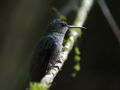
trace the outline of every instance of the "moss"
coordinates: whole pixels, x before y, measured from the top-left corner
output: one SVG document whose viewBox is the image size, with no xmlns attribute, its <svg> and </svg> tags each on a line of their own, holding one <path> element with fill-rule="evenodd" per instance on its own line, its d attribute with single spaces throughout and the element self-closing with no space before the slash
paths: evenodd
<svg viewBox="0 0 120 90">
<path fill-rule="evenodd" d="M 63 44 L 67 42 L 66 41 L 64 38 L 63 43 Z"/>
<path fill-rule="evenodd" d="M 75 54 L 78 55 L 80 55 L 80 51 L 78 47 L 75 47 L 74 51 L 75 49 Z"/>
<path fill-rule="evenodd" d="M 79 60 L 80 62 L 80 56 L 76 55 L 75 57 L 74 55 L 74 60 L 78 62 Z"/>
<path fill-rule="evenodd" d="M 31 82 L 30 85 L 30 86 L 29 90 L 48 90 L 49 89 L 51 85 L 45 86 L 40 85 L 40 83 L 33 82 L 35 83 Z"/>
<path fill-rule="evenodd" d="M 71 40 L 72 39 L 67 39 L 67 43 L 68 42 L 71 44 L 73 44 Z"/>
<path fill-rule="evenodd" d="M 73 66 L 74 72 L 73 74 L 72 72 L 72 77 L 76 77 L 78 72 L 80 71 L 80 51 L 77 45 L 74 50 L 75 51 L 74 62 L 75 60 L 75 65 Z"/>
<path fill-rule="evenodd" d="M 67 20 L 66 16 L 62 15 L 59 15 L 59 18 L 62 20 Z"/>
<path fill-rule="evenodd" d="M 76 71 L 80 71 L 80 64 L 79 63 L 75 65 L 74 68 Z"/>
<path fill-rule="evenodd" d="M 63 46 L 62 45 L 62 50 L 63 52 L 67 50 L 67 48 Z"/>
<path fill-rule="evenodd" d="M 59 60 L 64 58 L 65 57 L 61 56 L 57 59 Z"/>
<path fill-rule="evenodd" d="M 72 73 L 72 77 L 76 77 L 76 73 Z"/>
</svg>

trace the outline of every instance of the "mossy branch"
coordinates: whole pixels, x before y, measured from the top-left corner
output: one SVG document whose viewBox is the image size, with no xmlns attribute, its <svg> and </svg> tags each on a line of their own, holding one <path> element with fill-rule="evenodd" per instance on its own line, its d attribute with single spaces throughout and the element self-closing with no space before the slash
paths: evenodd
<svg viewBox="0 0 120 90">
<path fill-rule="evenodd" d="M 52 67 L 46 74 L 39 83 L 34 84 L 34 83 L 30 86 L 30 90 L 39 90 L 43 90 L 43 89 L 46 90 L 49 88 L 55 77 L 58 73 L 62 67 L 64 63 L 67 59 L 68 55 L 72 49 L 74 44 L 79 36 L 81 36 L 81 32 L 82 33 L 80 29 L 71 29 L 69 35 L 69 36 L 63 48 L 63 51 L 62 51 L 60 56 L 57 62 L 56 61 L 55 67 Z M 93 4 L 93 0 L 83 0 L 81 3 L 81 5 L 78 11 L 77 17 L 76 18 L 74 22 L 74 25 L 78 26 L 82 26 L 87 18 L 88 14 L 88 13 L 90 10 Z M 35 84 L 38 88 L 39 85 L 39 88 L 40 89 L 35 89 L 33 88 L 34 86 Z M 41 89 L 40 88 L 40 87 L 43 88 Z"/>
</svg>

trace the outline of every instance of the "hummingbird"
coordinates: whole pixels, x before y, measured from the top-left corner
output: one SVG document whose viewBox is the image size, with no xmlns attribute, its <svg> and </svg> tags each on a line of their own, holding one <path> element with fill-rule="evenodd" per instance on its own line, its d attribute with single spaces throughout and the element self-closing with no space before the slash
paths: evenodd
<svg viewBox="0 0 120 90">
<path fill-rule="evenodd" d="M 49 24 L 47 29 L 45 33 L 41 39 L 40 40 L 36 47 L 32 60 L 30 74 L 30 81 L 32 81 L 39 82 L 43 77 L 46 73 L 46 69 L 47 71 L 50 67 L 54 66 L 59 57 L 62 50 L 62 45 L 64 37 L 68 29 L 73 28 L 84 28 L 86 27 L 76 26 L 68 25 L 67 22 L 63 21 L 65 20 L 56 19 L 54 20 Z"/>
</svg>

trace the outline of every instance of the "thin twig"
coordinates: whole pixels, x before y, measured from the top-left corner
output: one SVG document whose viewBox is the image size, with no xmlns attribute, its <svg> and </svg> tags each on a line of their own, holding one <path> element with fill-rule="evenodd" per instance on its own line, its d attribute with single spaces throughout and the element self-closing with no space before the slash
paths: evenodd
<svg viewBox="0 0 120 90">
<path fill-rule="evenodd" d="M 97 0 L 98 3 L 105 17 L 109 24 L 112 29 L 113 32 L 118 40 L 119 44 L 120 42 L 120 30 L 118 26 L 111 13 L 108 7 L 107 6 L 107 5 L 104 0 Z"/>
</svg>

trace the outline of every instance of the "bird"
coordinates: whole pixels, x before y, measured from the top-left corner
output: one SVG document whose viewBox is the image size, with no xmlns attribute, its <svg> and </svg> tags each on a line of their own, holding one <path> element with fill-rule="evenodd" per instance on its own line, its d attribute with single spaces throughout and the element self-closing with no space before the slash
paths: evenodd
<svg viewBox="0 0 120 90">
<path fill-rule="evenodd" d="M 76 26 L 68 25 L 66 21 L 60 19 L 56 19 L 54 20 L 49 24 L 47 29 L 46 30 L 45 34 L 42 36 L 35 49 L 32 60 L 30 70 L 30 81 L 39 82 L 43 77 L 46 73 L 46 70 L 50 69 L 50 67 L 54 66 L 56 61 L 57 61 L 59 57 L 62 50 L 62 45 L 64 37 L 68 29 L 73 28 L 86 28 L 84 27 Z"/>
</svg>

